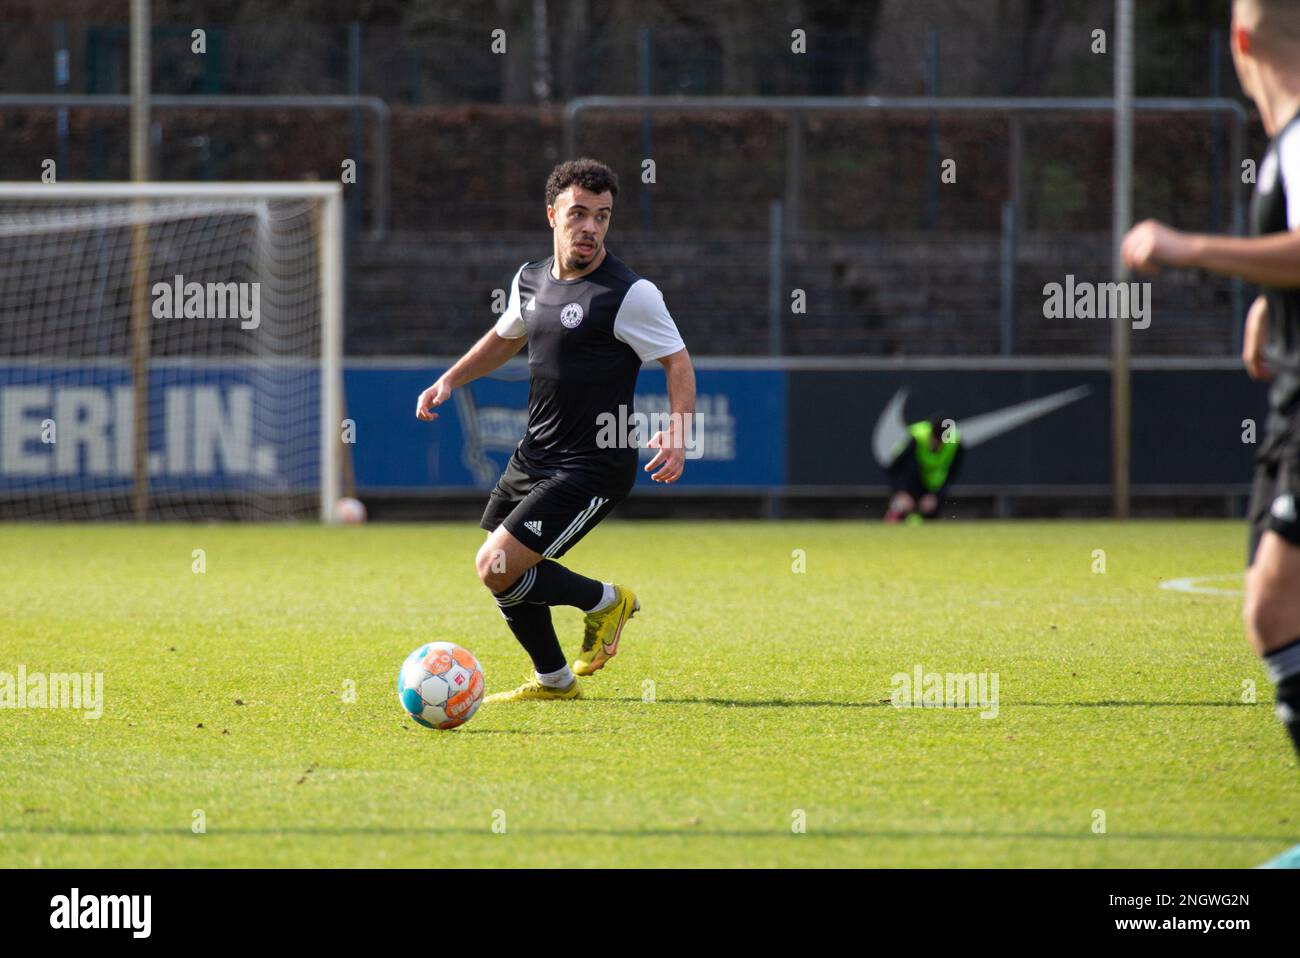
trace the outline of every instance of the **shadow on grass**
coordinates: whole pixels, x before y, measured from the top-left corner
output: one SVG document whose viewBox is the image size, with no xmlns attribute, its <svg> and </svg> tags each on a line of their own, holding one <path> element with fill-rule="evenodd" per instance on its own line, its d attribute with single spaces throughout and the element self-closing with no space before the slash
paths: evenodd
<svg viewBox="0 0 1300 958">
<path fill-rule="evenodd" d="M 797 707 L 820 708 L 889 708 L 893 705 L 889 700 L 873 701 L 761 699 L 753 700 L 704 697 L 672 698 L 658 697 L 653 704 L 706 705 L 724 707 L 757 708 L 784 708 Z M 1022 707 L 1061 708 L 1188 707 L 1202 708 L 1211 707 L 1253 708 L 1272 703 L 1246 703 L 1226 701 L 1175 701 L 1113 700 L 1038 702 L 1008 701 L 1004 700 L 998 704 L 1001 709 Z M 625 702 L 641 704 L 645 700 L 634 696 L 584 699 L 589 702 Z M 963 709 L 934 706 L 914 707 L 942 711 L 958 711 Z M 980 706 L 972 703 L 963 710 L 978 711 Z"/>
<path fill-rule="evenodd" d="M 511 729 L 469 728 L 462 727 L 452 730 L 448 730 L 460 735 L 525 735 L 529 736 L 542 735 L 568 736 L 577 735 L 590 735 L 589 730 L 569 729 Z"/>
<path fill-rule="evenodd" d="M 510 837 L 539 838 L 588 838 L 593 836 L 610 838 L 775 839 L 804 841 L 817 838 L 839 840 L 882 840 L 955 839 L 960 840 L 1097 841 L 1099 837 L 1088 830 L 1064 832 L 915 830 L 899 829 L 855 829 L 812 831 L 797 836 L 787 829 L 714 829 L 684 826 L 633 829 L 601 828 L 559 828 L 511 829 Z M 430 827 L 404 828 L 392 826 L 292 826 L 288 827 L 213 828 L 205 834 L 205 841 L 218 836 L 245 837 L 309 836 L 318 837 L 376 836 L 472 837 L 492 834 L 484 827 Z M 1171 832 L 1109 833 L 1103 840 L 1108 844 L 1126 841 L 1149 842 L 1190 842 L 1293 845 L 1296 835 L 1233 835 Z M 163 837 L 194 838 L 189 828 L 140 828 L 118 827 L 85 828 L 48 826 L 0 830 L 0 836 L 37 835 L 77 837 Z"/>
</svg>

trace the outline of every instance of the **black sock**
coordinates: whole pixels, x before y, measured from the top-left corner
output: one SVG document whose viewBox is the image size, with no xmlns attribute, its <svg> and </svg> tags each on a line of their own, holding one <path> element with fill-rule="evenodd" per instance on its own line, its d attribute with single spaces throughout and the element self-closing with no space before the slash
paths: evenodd
<svg viewBox="0 0 1300 958">
<path fill-rule="evenodd" d="M 1288 644 L 1265 655 L 1264 661 L 1277 688 L 1277 715 L 1291 737 L 1298 756 L 1300 756 L 1300 637 Z"/>
<path fill-rule="evenodd" d="M 1300 672 L 1284 680 L 1277 686 L 1277 709 L 1278 715 L 1289 732 L 1298 757 L 1300 757 Z"/>
<path fill-rule="evenodd" d="M 505 593 L 494 593 L 502 613 L 515 637 L 531 658 L 535 671 L 541 674 L 548 674 L 563 668 L 567 663 L 553 626 L 549 606 L 521 601 L 513 601 L 502 599 L 512 590 L 508 589 Z"/>
<path fill-rule="evenodd" d="M 533 572 L 531 585 L 518 597 L 532 603 L 543 603 L 548 606 L 564 605 L 573 606 L 584 611 L 591 609 L 600 602 L 604 594 L 603 582 L 577 574 L 553 560 L 545 559 L 524 574 L 526 579 Z"/>
</svg>

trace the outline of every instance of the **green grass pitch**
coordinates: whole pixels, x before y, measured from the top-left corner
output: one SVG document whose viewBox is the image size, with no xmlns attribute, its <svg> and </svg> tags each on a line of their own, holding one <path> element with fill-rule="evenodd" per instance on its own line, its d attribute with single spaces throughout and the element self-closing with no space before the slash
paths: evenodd
<svg viewBox="0 0 1300 958">
<path fill-rule="evenodd" d="M 0 672 L 103 672 L 104 713 L 97 721 L 67 709 L 0 709 L 0 866 L 1251 866 L 1300 841 L 1296 761 L 1272 710 L 1272 686 L 1243 639 L 1238 598 L 1160 590 L 1165 578 L 1218 575 L 1217 587 L 1237 588 L 1246 532 L 1240 523 L 957 523 L 908 528 L 866 523 L 606 522 L 564 559 L 575 570 L 635 586 L 644 603 L 613 664 L 584 683 L 583 701 L 485 707 L 460 731 L 430 732 L 404 719 L 395 695 L 395 675 L 406 653 L 429 639 L 457 640 L 481 658 L 491 693 L 523 680 L 528 664 L 475 576 L 471 562 L 482 536 L 473 523 L 358 527 L 21 525 L 0 527 Z M 892 676 L 923 671 L 998 673 L 999 711 L 891 707 Z M 581 614 L 562 608 L 554 616 L 569 655 L 576 651 Z M 1258 687 L 1256 702 L 1242 701 L 1247 681 Z M 200 548 L 207 572 L 191 571 Z"/>
</svg>

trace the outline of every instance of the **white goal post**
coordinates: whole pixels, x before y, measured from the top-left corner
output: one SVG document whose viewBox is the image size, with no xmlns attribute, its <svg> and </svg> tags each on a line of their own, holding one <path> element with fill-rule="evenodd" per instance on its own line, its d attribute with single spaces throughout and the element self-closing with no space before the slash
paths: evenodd
<svg viewBox="0 0 1300 958">
<path fill-rule="evenodd" d="M 49 184 L 0 182 L 0 518 L 33 519 L 334 519 L 342 478 L 343 217 L 340 183 L 105 183 Z"/>
</svg>

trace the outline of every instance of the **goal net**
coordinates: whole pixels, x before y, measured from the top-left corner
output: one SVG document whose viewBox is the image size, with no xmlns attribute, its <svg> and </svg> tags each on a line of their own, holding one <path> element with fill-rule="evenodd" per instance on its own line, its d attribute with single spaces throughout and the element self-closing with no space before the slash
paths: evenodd
<svg viewBox="0 0 1300 958">
<path fill-rule="evenodd" d="M 342 274 L 340 187 L 336 184 L 0 184 L 0 519 L 331 519 L 340 477 Z"/>
</svg>

